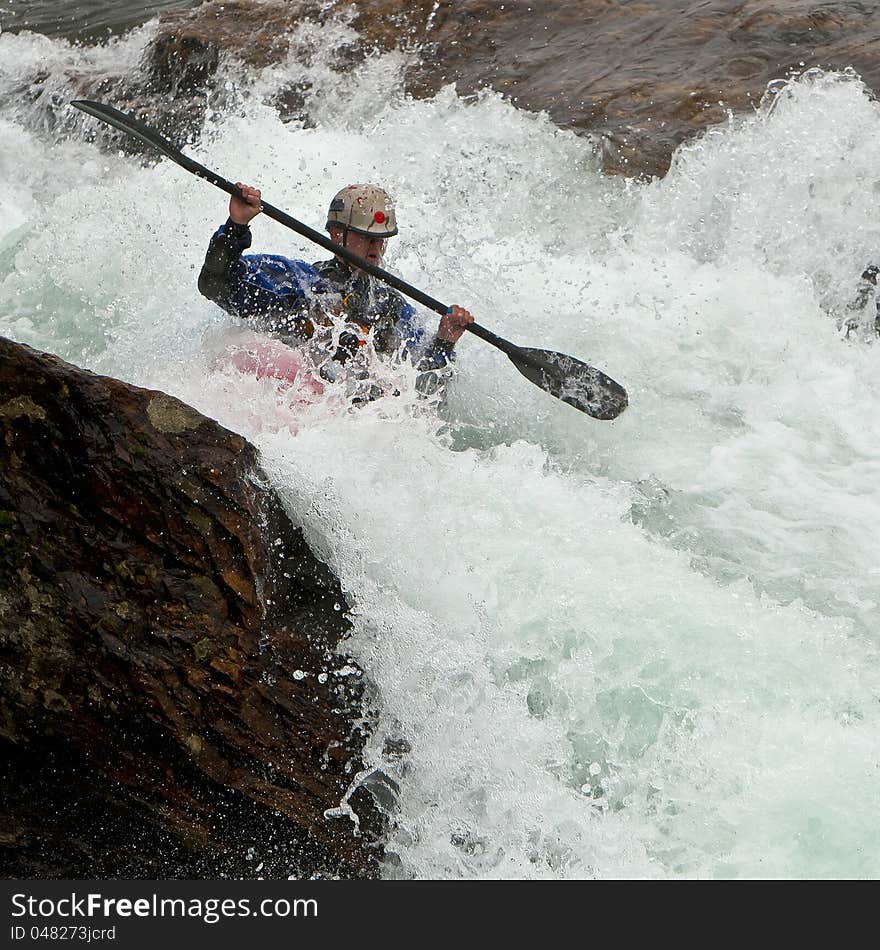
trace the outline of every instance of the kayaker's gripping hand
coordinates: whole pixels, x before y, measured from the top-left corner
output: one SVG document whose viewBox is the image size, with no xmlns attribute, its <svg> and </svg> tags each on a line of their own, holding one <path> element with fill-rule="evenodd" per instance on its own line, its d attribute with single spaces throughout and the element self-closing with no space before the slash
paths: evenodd
<svg viewBox="0 0 880 950">
<path fill-rule="evenodd" d="M 235 196 L 231 196 L 229 207 L 229 216 L 234 223 L 241 225 L 247 225 L 261 210 L 261 190 L 236 181 L 236 186 L 242 193 L 246 200 L 241 199 Z"/>
<path fill-rule="evenodd" d="M 468 325 L 475 321 L 469 311 L 459 306 L 453 305 L 441 319 L 437 334 L 437 338 L 454 344 L 459 340 Z"/>
</svg>

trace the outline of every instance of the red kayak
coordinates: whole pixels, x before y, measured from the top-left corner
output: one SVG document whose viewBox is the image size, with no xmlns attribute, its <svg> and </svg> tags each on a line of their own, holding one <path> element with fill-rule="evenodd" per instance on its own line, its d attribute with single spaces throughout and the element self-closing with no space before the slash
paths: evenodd
<svg viewBox="0 0 880 950">
<path fill-rule="evenodd" d="M 230 366 L 244 374 L 251 375 L 258 379 L 273 378 L 296 388 L 298 392 L 307 395 L 322 395 L 324 391 L 324 383 L 313 374 L 310 362 L 303 354 L 278 340 L 255 336 L 245 344 L 230 347 L 219 362 L 224 365 Z"/>
</svg>

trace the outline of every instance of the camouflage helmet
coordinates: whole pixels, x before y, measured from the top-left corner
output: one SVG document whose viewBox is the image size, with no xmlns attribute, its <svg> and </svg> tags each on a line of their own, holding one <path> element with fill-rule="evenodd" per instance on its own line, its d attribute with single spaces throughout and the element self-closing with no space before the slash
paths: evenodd
<svg viewBox="0 0 880 950">
<path fill-rule="evenodd" d="M 398 234 L 394 204 L 389 195 L 380 187 L 370 184 L 356 184 L 347 186 L 337 193 L 330 205 L 326 227 L 336 226 L 353 232 L 371 237 L 388 238 Z"/>
</svg>

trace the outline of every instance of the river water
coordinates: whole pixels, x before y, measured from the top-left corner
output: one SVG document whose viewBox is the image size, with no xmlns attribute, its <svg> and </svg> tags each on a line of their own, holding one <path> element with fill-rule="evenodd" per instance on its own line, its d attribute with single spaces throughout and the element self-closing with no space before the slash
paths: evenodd
<svg viewBox="0 0 880 950">
<path fill-rule="evenodd" d="M 195 157 L 230 178 L 260 183 L 267 200 L 320 228 L 329 197 L 348 181 L 380 180 L 397 198 L 400 229 L 387 266 L 437 298 L 467 305 L 484 325 L 519 343 L 568 351 L 626 384 L 632 405 L 615 423 L 595 422 L 530 386 L 498 352 L 470 336 L 459 345 L 458 373 L 446 407 L 428 412 L 402 378 L 402 396 L 352 410 L 333 397 L 304 406 L 288 391 L 238 374 L 217 357 L 239 332 L 194 286 L 208 238 L 225 216 L 224 195 L 166 161 L 148 168 L 129 156 L 99 152 L 79 132 L 57 139 L 15 94 L 35 71 L 48 71 L 62 115 L 69 74 L 134 68 L 156 25 L 148 24 L 98 47 L 33 34 L 0 33 L 0 333 L 88 368 L 178 396 L 256 442 L 275 488 L 343 582 L 355 625 L 351 648 L 375 687 L 378 727 L 369 755 L 401 781 L 401 811 L 385 875 L 416 878 L 873 877 L 880 874 L 880 596 L 880 495 L 880 351 L 870 330 L 874 312 L 847 312 L 862 269 L 878 252 L 880 114 L 855 75 L 811 73 L 773 89 L 760 109 L 678 149 L 667 178 L 646 183 L 602 176 L 591 143 L 489 93 L 463 102 L 451 87 L 418 103 L 399 95 L 400 53 L 372 58 L 344 79 L 299 57 L 245 78 L 225 66 L 247 109 L 212 110 Z M 283 124 L 267 100 L 289 80 L 308 79 L 317 127 Z M 254 248 L 315 260 L 324 255 L 271 221 L 256 219 Z M 297 38 L 322 50 L 350 39 L 345 25 L 331 24 Z M 382 758 L 384 737 L 405 737 L 412 749 L 402 762 Z"/>
<path fill-rule="evenodd" d="M 198 5 L 199 0 L 114 0 L 110 3 L 105 0 L 0 0 L 0 29 L 7 32 L 28 31 L 62 37 L 75 41 L 92 41 L 116 34 L 144 23 L 163 11 L 185 9 Z"/>
</svg>

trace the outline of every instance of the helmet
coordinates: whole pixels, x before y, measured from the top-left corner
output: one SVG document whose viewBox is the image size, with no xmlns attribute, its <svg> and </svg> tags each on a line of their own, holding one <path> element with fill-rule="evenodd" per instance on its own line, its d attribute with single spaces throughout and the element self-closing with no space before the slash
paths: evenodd
<svg viewBox="0 0 880 950">
<path fill-rule="evenodd" d="M 394 205 L 391 198 L 383 189 L 371 184 L 358 184 L 345 187 L 334 197 L 330 205 L 326 227 L 333 225 L 371 237 L 387 238 L 398 234 Z"/>
</svg>

